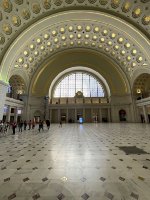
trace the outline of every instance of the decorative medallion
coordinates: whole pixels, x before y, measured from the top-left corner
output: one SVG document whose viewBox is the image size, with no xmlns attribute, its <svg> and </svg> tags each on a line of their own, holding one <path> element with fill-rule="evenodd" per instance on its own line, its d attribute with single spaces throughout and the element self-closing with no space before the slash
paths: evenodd
<svg viewBox="0 0 150 200">
<path fill-rule="evenodd" d="M 22 12 L 22 17 L 26 20 L 28 20 L 29 19 L 31 14 L 30 13 L 29 9 L 23 9 Z"/>
<path fill-rule="evenodd" d="M 2 5 L 5 12 L 11 12 L 12 10 L 12 4 L 10 0 L 3 0 Z"/>
<path fill-rule="evenodd" d="M 12 15 L 12 22 L 14 26 L 20 26 L 21 22 L 20 18 L 18 16 L 14 15 L 13 17 Z"/>
<path fill-rule="evenodd" d="M 4 26 L 2 28 L 5 34 L 10 35 L 12 33 L 12 29 L 10 25 L 11 24 L 6 23 L 2 25 Z"/>
<path fill-rule="evenodd" d="M 51 0 L 43 0 L 43 7 L 46 9 L 50 9 L 51 5 Z"/>
</svg>

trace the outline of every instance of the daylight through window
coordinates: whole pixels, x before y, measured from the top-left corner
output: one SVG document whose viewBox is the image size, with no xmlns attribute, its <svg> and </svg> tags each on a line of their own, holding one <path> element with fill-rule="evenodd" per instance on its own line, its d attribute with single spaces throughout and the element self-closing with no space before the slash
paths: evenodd
<svg viewBox="0 0 150 200">
<path fill-rule="evenodd" d="M 82 72 L 76 72 L 69 74 L 59 81 L 54 90 L 54 94 L 53 97 L 75 97 L 75 94 L 79 91 L 81 91 L 82 92 L 84 97 L 104 97 L 104 91 L 103 87 L 99 81 L 93 76 L 90 74 L 89 74 Z"/>
</svg>

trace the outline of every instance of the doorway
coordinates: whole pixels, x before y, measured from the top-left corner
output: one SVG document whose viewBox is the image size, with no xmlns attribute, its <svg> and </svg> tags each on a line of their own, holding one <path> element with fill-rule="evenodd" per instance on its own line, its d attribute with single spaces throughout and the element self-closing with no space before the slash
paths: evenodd
<svg viewBox="0 0 150 200">
<path fill-rule="evenodd" d="M 34 121 L 35 123 L 39 123 L 40 119 L 40 116 L 34 116 Z"/>
<path fill-rule="evenodd" d="M 61 121 L 64 123 L 66 123 L 66 114 L 61 114 Z"/>
<path fill-rule="evenodd" d="M 78 113 L 77 116 L 77 122 L 80 122 L 81 118 L 83 119 L 83 117 L 81 113 Z"/>
<path fill-rule="evenodd" d="M 119 111 L 119 116 L 120 122 L 125 122 L 126 120 L 126 111 L 122 109 Z"/>
</svg>

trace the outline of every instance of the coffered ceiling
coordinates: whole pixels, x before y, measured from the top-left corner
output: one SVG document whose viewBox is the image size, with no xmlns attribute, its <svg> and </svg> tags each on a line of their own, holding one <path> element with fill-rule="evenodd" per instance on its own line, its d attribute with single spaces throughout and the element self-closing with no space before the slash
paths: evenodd
<svg viewBox="0 0 150 200">
<path fill-rule="evenodd" d="M 86 49 L 98 52 L 105 55 L 111 60 L 116 63 L 127 76 L 128 79 L 132 79 L 132 76 L 136 70 L 150 67 L 150 59 L 149 52 L 150 48 L 149 44 L 150 28 L 150 0 L 137 0 L 133 1 L 129 0 L 12 0 L 0 0 L 0 65 L 0 80 L 8 81 L 11 76 L 16 74 L 20 75 L 24 73 L 23 77 L 25 82 L 29 82 L 40 67 L 41 69 L 47 59 L 47 61 L 55 54 L 71 49 Z"/>
<path fill-rule="evenodd" d="M 148 36 L 150 35 L 150 25 L 149 27 L 150 21 L 150 0 L 138 0 L 134 1 L 128 0 L 12 0 L 14 1 L 8 0 L 1 0 L 0 5 L 0 45 L 1 59 L 9 46 L 16 37 L 24 30 L 35 22 L 44 17 L 59 12 L 66 10 L 85 9 L 101 11 L 111 14 L 128 21 L 138 28 Z"/>
</svg>

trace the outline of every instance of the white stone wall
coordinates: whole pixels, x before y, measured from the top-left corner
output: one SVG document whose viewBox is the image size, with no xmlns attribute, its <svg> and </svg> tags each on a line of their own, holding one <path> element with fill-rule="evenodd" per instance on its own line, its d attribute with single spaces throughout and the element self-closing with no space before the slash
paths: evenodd
<svg viewBox="0 0 150 200">
<path fill-rule="evenodd" d="M 41 116 L 40 116 L 43 121 L 44 113 L 44 97 L 37 97 L 31 96 L 29 97 L 28 98 L 26 109 L 27 109 L 26 112 L 26 116 L 25 114 L 24 119 L 28 120 L 32 120 L 34 117 L 34 113 L 36 112 L 40 112 L 41 114 Z"/>
<path fill-rule="evenodd" d="M 126 111 L 126 118 L 127 122 L 135 122 L 135 116 L 134 116 L 135 114 L 133 109 L 133 105 L 132 98 L 131 94 L 127 94 L 129 95 L 121 96 L 111 96 L 111 114 L 112 122 L 120 122 L 119 115 L 119 110 L 123 110 L 122 109 Z"/>
<path fill-rule="evenodd" d="M 22 108 L 23 110 L 24 106 L 24 102 L 19 100 L 7 97 L 5 99 L 5 105 L 8 105 L 12 107 Z M 7 91 L 6 90 L 6 92 L 7 92 Z"/>
<path fill-rule="evenodd" d="M 111 100 L 110 98 L 111 103 L 109 104 L 103 105 L 105 104 L 100 104 L 99 106 L 96 104 L 92 105 L 92 103 L 86 105 L 84 104 L 68 104 L 70 103 L 64 105 L 60 104 L 52 104 L 48 106 L 47 104 L 46 109 L 46 118 L 49 118 L 49 115 L 52 122 L 59 122 L 61 112 L 65 112 L 63 110 L 67 110 L 65 111 L 68 120 L 70 117 L 71 119 L 76 120 L 77 112 L 79 108 L 83 109 L 83 115 L 86 120 L 91 119 L 92 122 L 93 111 L 95 113 L 96 113 L 95 108 L 97 111 L 98 118 L 101 123 L 102 119 L 102 118 L 106 118 L 110 122 L 120 122 L 119 115 L 119 111 L 123 109 L 124 110 L 126 111 L 126 122 L 140 122 L 140 114 L 136 112 L 136 104 L 132 99 L 132 98 L 131 94 L 129 94 L 125 96 L 111 96 Z M 44 108 L 45 110 L 44 103 L 44 97 L 28 97 L 27 95 L 27 110 L 23 118 L 27 120 L 35 118 L 34 117 L 36 112 L 37 113 L 38 112 L 42 120 L 44 117 Z"/>
<path fill-rule="evenodd" d="M 8 85 L 5 83 L 1 81 L 0 82 L 0 120 L 2 120 L 3 116 L 4 106 L 6 97 L 6 93 L 8 88 Z"/>
</svg>

